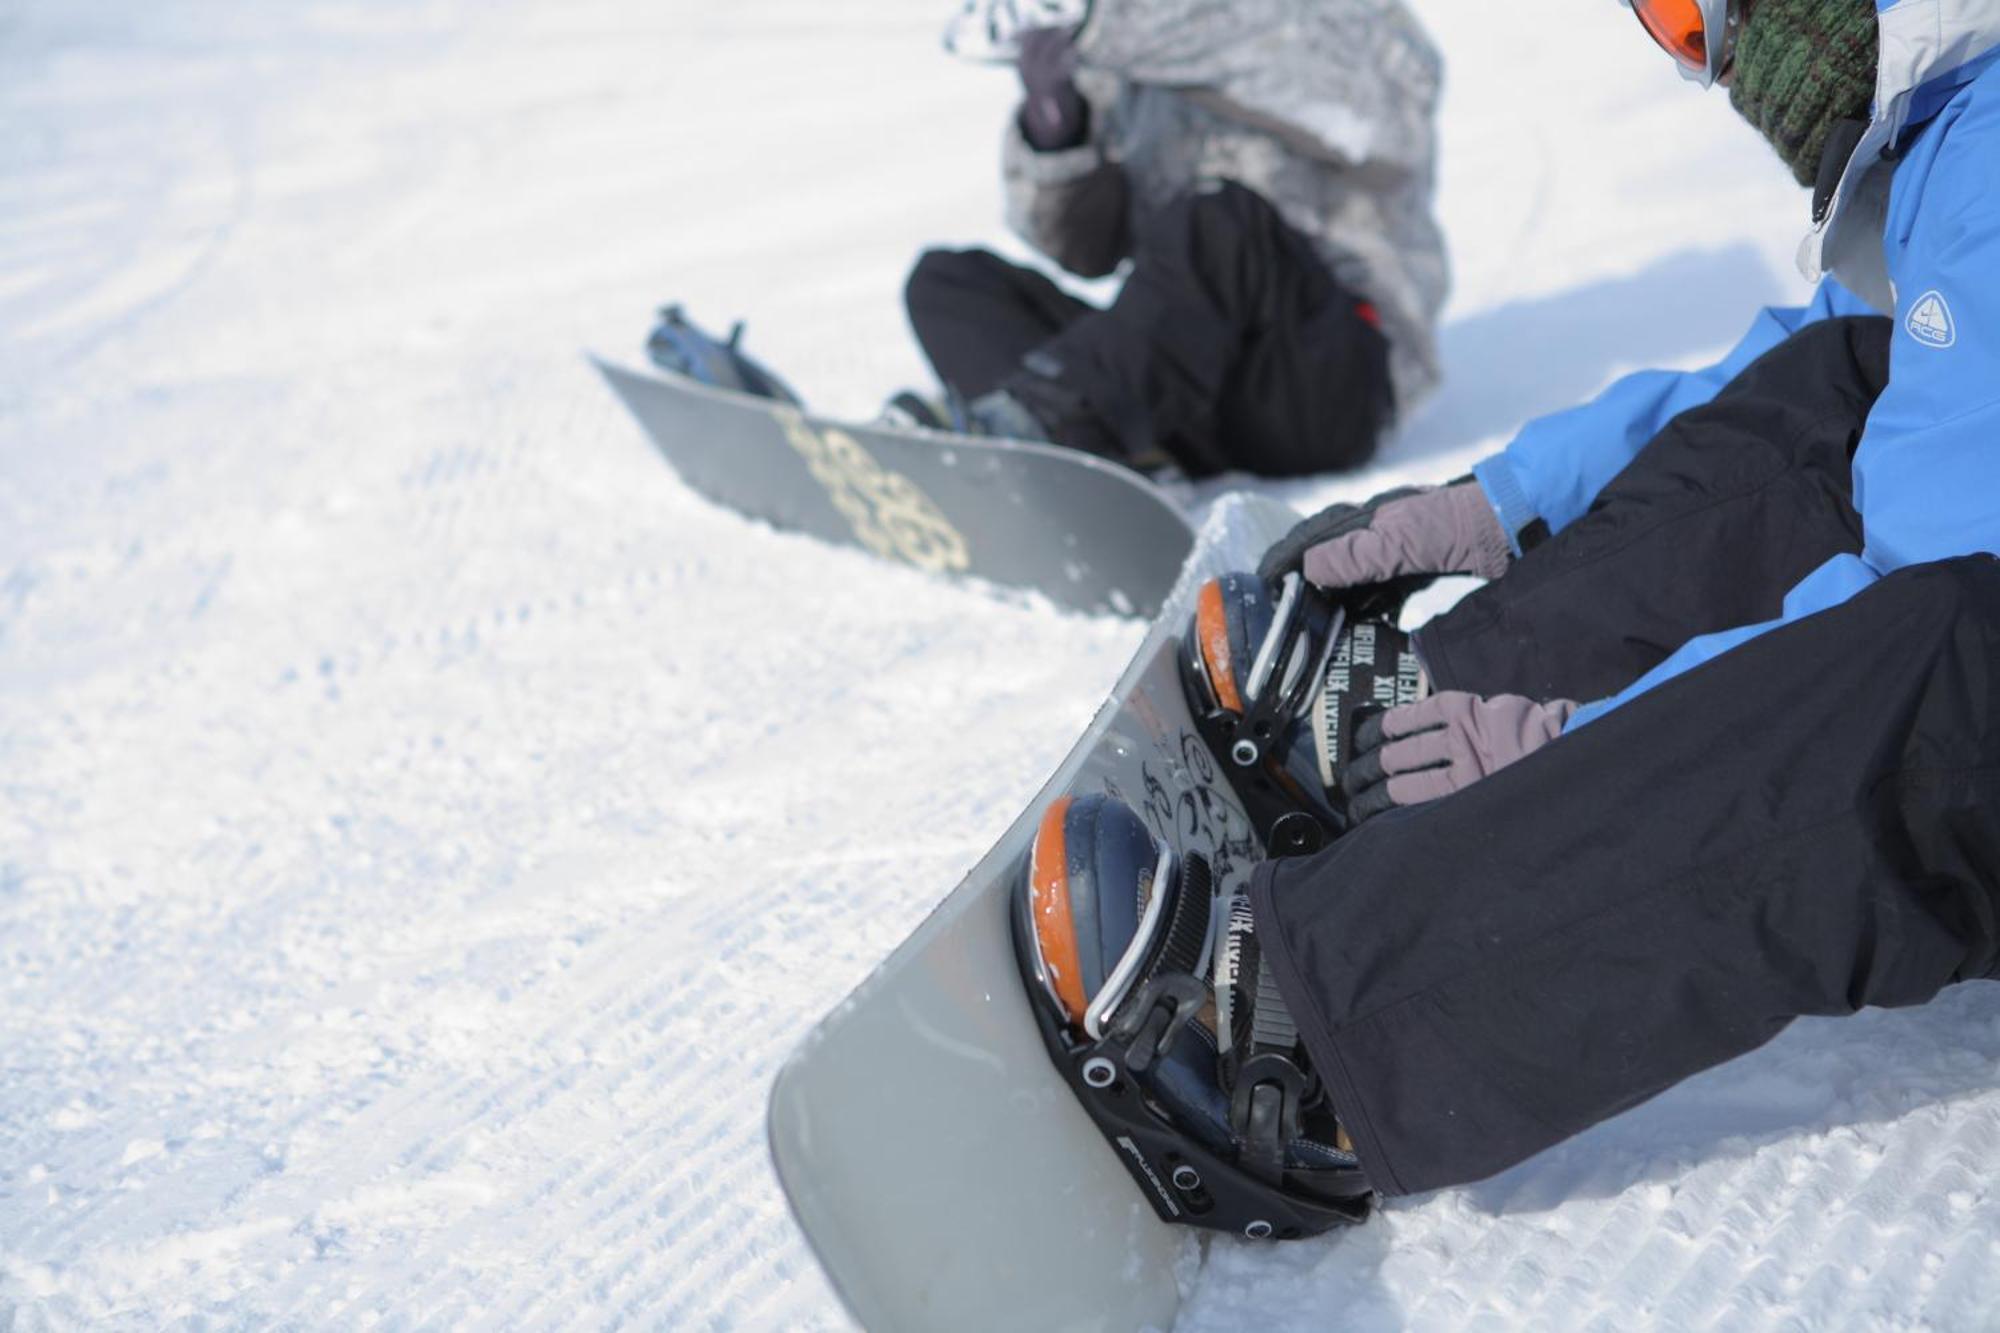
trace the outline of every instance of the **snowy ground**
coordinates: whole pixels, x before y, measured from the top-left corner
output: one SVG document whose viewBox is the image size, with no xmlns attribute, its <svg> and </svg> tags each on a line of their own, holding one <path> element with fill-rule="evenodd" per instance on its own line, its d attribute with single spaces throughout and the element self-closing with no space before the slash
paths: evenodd
<svg viewBox="0 0 2000 1333">
<path fill-rule="evenodd" d="M 735 520 L 683 492 L 575 354 L 630 342 L 659 298 L 752 318 L 755 344 L 822 405 L 860 413 L 921 371 L 896 305 L 901 271 L 926 242 L 1000 242 L 993 150 L 1009 82 L 934 55 L 944 1 L 306 0 L 286 5 L 13 0 L 0 10 L 0 1327 L 838 1327 L 845 1321 L 786 1213 L 761 1149 L 762 1096 L 788 1046 L 905 934 L 1018 812 L 1117 675 L 1141 628 L 995 601 Z M 1362 1232 L 1293 1247 L 1212 1246 L 1183 1327 L 2000 1326 L 1998 994 L 1970 987 L 1923 1011 L 1813 1025 L 1493 1182 L 1398 1204 Z M 1788 262 L 1805 204 L 1720 100 L 1690 92 L 1605 0 L 1424 1 L 1451 61 L 1443 205 L 1457 260 L 1448 392 L 1369 477 L 1273 489 L 1300 502 L 1459 471 L 1531 413 L 1566 404 L 1632 365 L 1696 360 L 1730 340 L 1758 302 L 1801 290 Z"/>
</svg>

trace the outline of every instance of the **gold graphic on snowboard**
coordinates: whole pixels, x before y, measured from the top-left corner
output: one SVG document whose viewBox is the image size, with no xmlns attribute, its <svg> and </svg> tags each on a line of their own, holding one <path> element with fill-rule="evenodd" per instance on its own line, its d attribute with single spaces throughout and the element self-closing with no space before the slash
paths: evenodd
<svg viewBox="0 0 2000 1333">
<path fill-rule="evenodd" d="M 880 464 L 849 434 L 835 427 L 814 428 L 795 409 L 779 408 L 776 413 L 790 445 L 799 453 L 865 548 L 879 555 L 899 559 L 931 572 L 963 572 L 970 567 L 970 553 L 966 540 L 937 507 L 912 481 Z"/>
</svg>

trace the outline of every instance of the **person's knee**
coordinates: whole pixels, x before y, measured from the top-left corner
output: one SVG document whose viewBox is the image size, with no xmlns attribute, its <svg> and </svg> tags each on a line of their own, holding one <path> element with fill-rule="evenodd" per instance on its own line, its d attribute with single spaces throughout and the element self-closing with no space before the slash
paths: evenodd
<svg viewBox="0 0 2000 1333">
<path fill-rule="evenodd" d="M 1884 584 L 1901 585 L 1901 596 L 1920 608 L 1943 629 L 1971 616 L 1987 626 L 2000 627 L 2000 558 L 1987 554 L 1977 554 L 1906 567 L 1885 577 Z"/>
<path fill-rule="evenodd" d="M 1782 342 L 1780 356 L 1802 363 L 1808 371 L 1822 378 L 1831 378 L 1831 367 L 1839 367 L 1843 378 L 1867 387 L 1872 398 L 1887 382 L 1892 322 L 1885 317 L 1871 315 L 1838 317 L 1814 322 Z"/>
<path fill-rule="evenodd" d="M 1222 181 L 1214 188 L 1190 195 L 1185 202 L 1195 226 L 1212 231 L 1238 232 L 1283 225 L 1275 208 L 1263 195 L 1251 188 L 1235 181 Z"/>
<path fill-rule="evenodd" d="M 1225 181 L 1214 187 L 1185 195 L 1152 214 L 1140 233 L 1140 249 L 1173 248 L 1198 257 L 1240 247 L 1248 237 L 1275 232 L 1286 225 L 1269 202 L 1259 193 L 1234 181 Z"/>
<path fill-rule="evenodd" d="M 1020 281 L 1021 270 L 990 251 L 976 247 L 960 250 L 933 248 L 922 251 L 906 280 L 904 290 L 906 310 L 929 309 L 957 310 L 963 307 L 966 299 L 999 295 L 1015 290 Z"/>
<path fill-rule="evenodd" d="M 2000 559 L 1982 554 L 1914 564 L 1890 572 L 1852 598 L 1841 610 L 1862 633 L 1897 643 L 1905 651 L 1927 659 L 1936 654 L 1955 657 L 1954 643 L 2000 644 Z M 1982 646 L 1972 654 L 1982 660 L 1991 654 Z"/>
<path fill-rule="evenodd" d="M 922 252 L 912 267 L 905 281 L 903 295 L 906 310 L 915 310 L 930 303 L 937 292 L 953 284 L 953 273 L 963 265 L 961 252 L 932 247 Z"/>
<path fill-rule="evenodd" d="M 1716 401 L 1723 404 L 1747 397 L 1762 397 L 1804 412 L 1828 412 L 1844 407 L 1854 415 L 1856 429 L 1888 381 L 1891 321 L 1881 316 L 1850 316 L 1814 321 L 1773 346 L 1735 378 Z"/>
</svg>

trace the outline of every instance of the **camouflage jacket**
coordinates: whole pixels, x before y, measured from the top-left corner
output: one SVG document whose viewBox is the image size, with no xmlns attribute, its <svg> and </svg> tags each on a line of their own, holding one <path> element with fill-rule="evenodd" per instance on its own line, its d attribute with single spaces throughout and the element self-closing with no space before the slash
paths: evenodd
<svg viewBox="0 0 2000 1333">
<path fill-rule="evenodd" d="M 1036 153 L 1010 117 L 1003 153 L 1009 225 L 1031 244 L 1084 276 L 1100 276 L 1124 257 L 1147 214 L 1212 183 L 1230 179 L 1257 191 L 1313 243 L 1338 279 L 1370 300 L 1382 314 L 1399 408 L 1407 413 L 1438 383 L 1436 322 L 1449 283 L 1442 235 L 1432 213 L 1435 150 L 1434 115 L 1441 84 L 1441 58 L 1403 0 L 1098 0 L 1077 41 L 1078 84 L 1091 107 L 1089 138 L 1073 149 Z M 1129 196 L 1122 234 L 1110 240 L 1073 235 L 1080 195 L 1102 189 L 1105 164 L 1121 168 Z"/>
</svg>

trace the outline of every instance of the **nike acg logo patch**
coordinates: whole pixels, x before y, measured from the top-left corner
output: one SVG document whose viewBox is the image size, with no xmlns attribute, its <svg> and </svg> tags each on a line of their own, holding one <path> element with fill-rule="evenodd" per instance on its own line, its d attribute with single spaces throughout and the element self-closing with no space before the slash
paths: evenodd
<svg viewBox="0 0 2000 1333">
<path fill-rule="evenodd" d="M 1925 346 L 1942 349 L 1951 347 L 1956 341 L 1955 323 L 1947 302 L 1939 291 L 1932 289 L 1916 300 L 1905 320 L 1905 327 L 1910 336 Z"/>
</svg>

